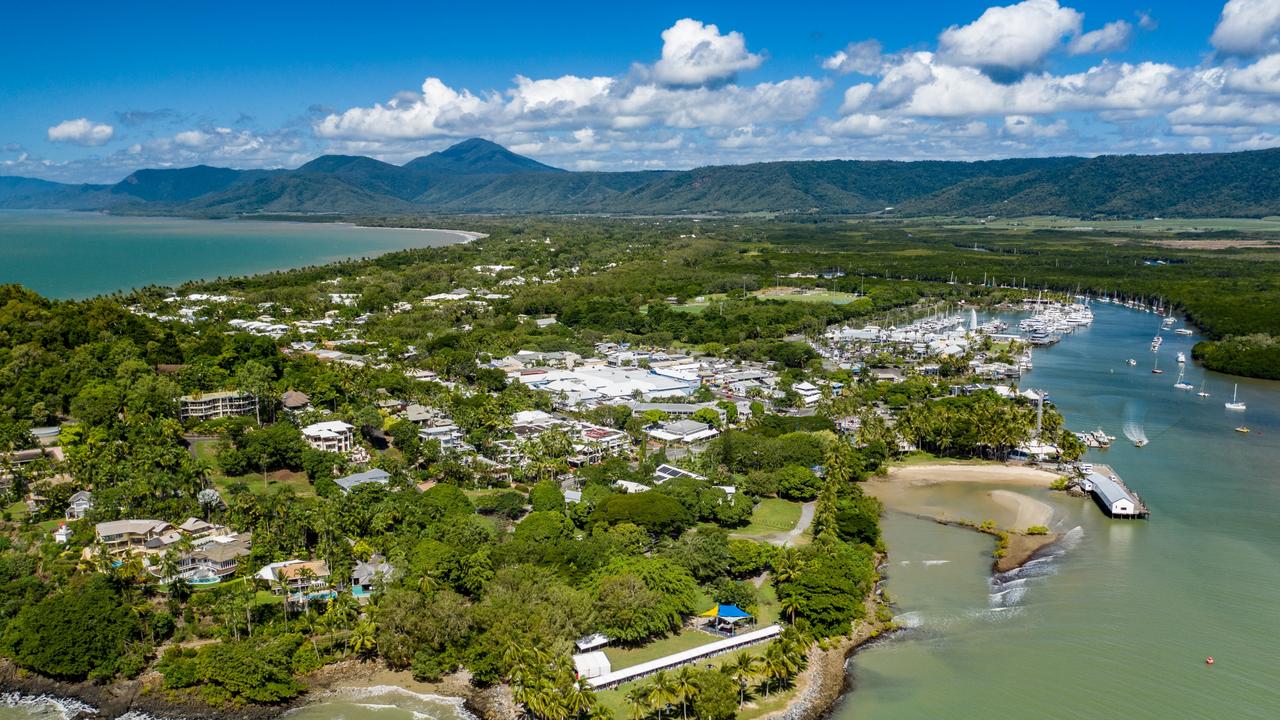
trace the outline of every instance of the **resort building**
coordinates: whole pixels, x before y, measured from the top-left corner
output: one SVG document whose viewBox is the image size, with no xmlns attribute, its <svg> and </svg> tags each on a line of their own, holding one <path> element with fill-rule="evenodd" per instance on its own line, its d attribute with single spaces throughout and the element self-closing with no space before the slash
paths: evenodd
<svg viewBox="0 0 1280 720">
<path fill-rule="evenodd" d="M 304 440 L 313 448 L 328 452 L 347 453 L 351 451 L 354 445 L 354 426 L 342 421 L 327 421 L 309 425 L 301 429 Z"/>
<path fill-rule="evenodd" d="M 91 492 L 85 490 L 74 493 L 69 500 L 67 509 L 65 513 L 66 520 L 71 521 L 82 519 L 85 515 L 93 506 L 93 500 Z"/>
<path fill-rule="evenodd" d="M 178 566 L 181 578 L 193 584 L 210 584 L 218 582 L 235 573 L 240 560 L 250 554 L 252 533 L 239 533 L 235 534 L 207 537 L 197 542 L 197 548 L 179 557 Z"/>
<path fill-rule="evenodd" d="M 145 551 L 147 543 L 174 531 L 173 526 L 167 522 L 149 519 L 127 519 L 98 523 L 95 527 L 96 543 L 112 555 L 121 555 Z"/>
<path fill-rule="evenodd" d="M 379 585 L 384 585 L 393 579 L 396 569 L 380 555 L 372 555 L 368 561 L 358 561 L 352 571 L 351 582 L 352 593 L 358 597 L 366 596 L 377 590 Z"/>
<path fill-rule="evenodd" d="M 707 424 L 691 420 L 678 420 L 658 427 L 649 429 L 645 431 L 651 438 L 666 443 L 687 444 L 708 440 L 718 435 L 718 431 Z"/>
<path fill-rule="evenodd" d="M 300 601 L 303 593 L 310 595 L 329 591 L 330 570 L 324 560 L 306 561 L 294 559 L 270 564 L 262 568 L 255 574 L 255 578 L 268 582 L 273 593 L 280 594 L 287 591 L 290 601 L 295 602 Z"/>
<path fill-rule="evenodd" d="M 179 419 L 194 419 L 202 421 L 234 416 L 251 415 L 257 411 L 257 398 L 252 394 L 235 391 L 216 392 L 186 395 L 179 398 Z"/>
<path fill-rule="evenodd" d="M 418 434 L 422 440 L 434 440 L 438 442 L 441 450 L 446 452 L 466 450 L 467 448 L 462 430 L 454 424 L 446 420 L 436 420 L 434 423 L 430 422 L 422 426 Z"/>
<path fill-rule="evenodd" d="M 381 469 L 376 468 L 363 472 L 354 474 L 334 480 L 344 494 L 348 494 L 361 485 L 370 484 L 387 485 L 390 479 L 390 474 Z"/>
<path fill-rule="evenodd" d="M 688 478 L 698 480 L 705 480 L 705 477 L 687 470 L 667 464 L 661 464 L 654 470 L 654 480 L 655 484 L 661 484 L 669 480 L 679 478 Z"/>
<path fill-rule="evenodd" d="M 294 413 L 304 412 L 311 409 L 310 399 L 308 395 L 302 392 L 295 390 L 289 390 L 282 394 L 281 398 L 282 406 L 287 412 Z"/>
</svg>

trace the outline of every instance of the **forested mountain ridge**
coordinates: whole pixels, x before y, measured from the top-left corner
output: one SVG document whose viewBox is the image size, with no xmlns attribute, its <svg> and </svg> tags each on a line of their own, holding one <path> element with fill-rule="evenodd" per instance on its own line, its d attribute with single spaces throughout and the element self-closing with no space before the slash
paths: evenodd
<svg viewBox="0 0 1280 720">
<path fill-rule="evenodd" d="M 54 208 L 203 216 L 228 216 L 259 212 L 369 214 L 433 212 L 675 214 L 753 212 L 986 216 L 1061 215 L 1079 217 L 1258 217 L 1280 213 L 1280 149 L 1214 154 L 1032 158 L 985 161 L 791 161 L 703 167 L 685 171 L 573 172 L 548 166 L 485 140 L 472 139 L 398 166 L 362 156 L 324 155 L 293 170 L 237 170 L 204 166 L 138 171 L 114 185 L 70 185 L 13 177 L 0 178 L 0 208 Z"/>
</svg>

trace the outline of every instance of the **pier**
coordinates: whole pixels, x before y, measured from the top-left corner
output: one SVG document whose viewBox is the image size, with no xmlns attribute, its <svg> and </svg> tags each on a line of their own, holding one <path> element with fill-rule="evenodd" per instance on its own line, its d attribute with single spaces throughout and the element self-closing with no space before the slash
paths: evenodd
<svg viewBox="0 0 1280 720">
<path fill-rule="evenodd" d="M 1109 465 L 1095 465 L 1093 471 L 1089 472 L 1079 483 L 1082 489 L 1091 494 L 1095 501 L 1108 517 L 1123 519 L 1149 519 L 1150 513 L 1138 494 L 1130 489 Z"/>
</svg>

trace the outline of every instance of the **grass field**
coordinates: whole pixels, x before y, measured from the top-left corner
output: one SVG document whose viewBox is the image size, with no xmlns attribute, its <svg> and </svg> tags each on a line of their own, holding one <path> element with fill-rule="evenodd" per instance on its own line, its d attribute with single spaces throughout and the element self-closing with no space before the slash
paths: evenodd
<svg viewBox="0 0 1280 720">
<path fill-rule="evenodd" d="M 217 470 L 216 454 L 217 442 L 209 440 L 199 440 L 192 443 L 193 452 L 196 458 L 207 462 L 214 470 L 211 479 L 216 489 L 226 498 L 228 489 L 238 483 L 244 483 L 254 494 L 272 494 L 280 487 L 291 487 L 299 496 L 314 496 L 314 489 L 304 473 L 285 470 L 275 471 L 266 474 L 256 473 L 233 477 L 226 476 Z"/>
<path fill-rule="evenodd" d="M 813 288 L 800 288 L 783 286 L 762 289 L 753 292 L 754 297 L 761 300 L 777 300 L 820 304 L 824 303 L 840 305 L 851 303 L 859 298 L 857 294 Z M 725 299 L 723 293 L 703 296 L 688 303 L 673 306 L 672 309 L 683 312 L 698 313 L 706 311 Z"/>
<path fill-rule="evenodd" d="M 750 524 L 746 527 L 734 532 L 735 535 L 748 536 L 766 536 L 789 531 L 794 528 L 801 515 L 801 503 L 774 498 L 765 498 L 758 503 L 753 512 Z"/>
<path fill-rule="evenodd" d="M 1161 233 L 1190 233 L 1230 231 L 1280 233 L 1280 217 L 1250 218 L 1208 218 L 1180 219 L 1170 218 L 1139 220 L 1088 220 L 1051 216 L 1033 216 L 1033 217 L 999 219 L 981 223 L 984 227 L 992 229 L 1022 229 L 1037 230 L 1046 229 L 1111 232 Z M 945 227 L 957 229 L 972 228 L 978 221 L 945 225 Z"/>
<path fill-rule="evenodd" d="M 905 455 L 893 461 L 892 466 L 908 466 L 930 464 L 980 465 L 997 463 L 991 460 L 943 458 L 928 452 L 916 451 Z"/>
<path fill-rule="evenodd" d="M 747 694 L 747 704 L 740 709 L 737 715 L 738 720 L 751 720 L 780 710 L 790 701 L 794 694 L 794 688 L 776 689 L 767 699 L 760 693 L 754 691 Z M 625 701 L 625 695 L 630 688 L 637 685 L 643 686 L 649 681 L 647 677 L 623 684 L 614 689 L 598 691 L 596 695 L 599 702 L 615 718 L 630 717 L 629 708 Z M 697 665 L 700 669 L 709 666 L 718 668 L 744 654 L 761 655 L 767 647 L 767 643 L 752 646 L 739 651 L 700 660 Z M 683 650 L 692 648 L 704 643 L 697 643 L 664 652 L 624 665 L 617 665 L 610 656 L 610 661 L 614 670 Z M 708 642 L 715 641 L 715 637 L 695 631 L 686 631 L 680 635 L 692 633 L 706 637 Z M 665 639 L 669 641 L 680 636 Z M 606 655 L 610 654 L 610 650 L 606 649 Z"/>
</svg>

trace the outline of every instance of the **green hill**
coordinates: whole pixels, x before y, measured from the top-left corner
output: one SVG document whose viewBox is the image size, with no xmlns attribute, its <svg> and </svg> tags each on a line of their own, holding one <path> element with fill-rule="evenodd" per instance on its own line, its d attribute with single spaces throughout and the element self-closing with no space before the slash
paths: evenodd
<svg viewBox="0 0 1280 720">
<path fill-rule="evenodd" d="M 931 161 L 793 161 L 705 167 L 684 171 L 614 172 L 568 172 L 519 155 L 487 140 L 471 139 L 399 166 L 362 156 L 324 155 L 294 170 L 246 171 L 208 167 L 137 171 L 115 186 L 66 185 L 22 178 L 0 178 L 0 208 L 74 208 L 212 216 L 266 212 L 301 213 L 384 214 L 437 212 L 674 214 L 751 212 L 981 216 L 1059 215 L 1077 217 L 1256 217 L 1280 214 L 1280 149 L 1217 154 L 1035 158 L 971 162 Z"/>
</svg>

